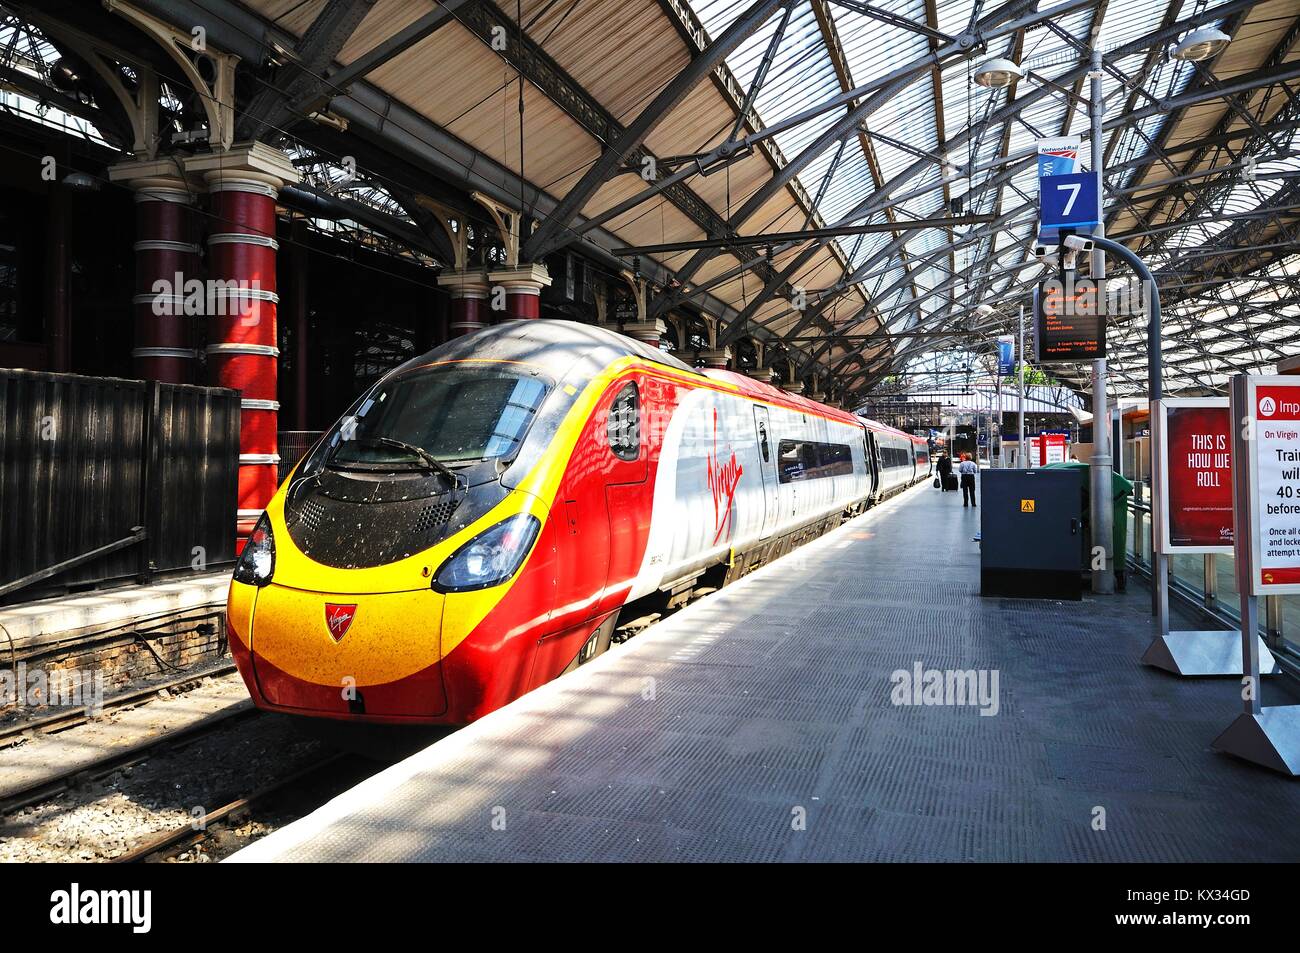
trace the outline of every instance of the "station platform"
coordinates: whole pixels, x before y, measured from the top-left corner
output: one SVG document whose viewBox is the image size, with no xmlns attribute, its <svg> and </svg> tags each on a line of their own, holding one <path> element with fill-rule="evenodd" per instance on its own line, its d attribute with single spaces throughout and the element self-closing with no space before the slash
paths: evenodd
<svg viewBox="0 0 1300 953">
<path fill-rule="evenodd" d="M 63 596 L 48 597 L 17 605 L 0 608 L 0 629 L 17 646 L 33 646 L 89 631 L 126 627 L 147 620 L 223 605 L 230 582 L 230 568 L 140 585 L 128 585 Z"/>
<path fill-rule="evenodd" d="M 1300 859 L 1300 784 L 1210 750 L 1211 743 L 1241 709 L 1236 679 L 1184 680 L 1138 663 L 1154 632 L 1147 589 L 1074 603 L 979 597 L 978 512 L 926 485 L 910 490 L 766 568 L 688 607 L 621 647 L 376 775 L 316 811 L 235 855 L 234 861 L 1280 861 Z M 919 668 L 982 671 L 994 702 L 959 705 L 895 704 L 902 673 Z M 1265 688 L 1276 704 L 1280 677 Z"/>
</svg>

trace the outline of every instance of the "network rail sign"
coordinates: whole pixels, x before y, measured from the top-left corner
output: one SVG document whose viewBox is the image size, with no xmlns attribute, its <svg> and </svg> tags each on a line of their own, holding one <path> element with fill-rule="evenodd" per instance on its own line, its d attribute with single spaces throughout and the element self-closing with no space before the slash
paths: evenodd
<svg viewBox="0 0 1300 953">
<path fill-rule="evenodd" d="M 1079 172 L 1080 136 L 1066 136 L 1038 140 L 1038 167 L 1040 219 L 1039 242 L 1046 244 L 1059 242 L 1061 229 L 1090 232 L 1101 221 L 1100 184 L 1095 172 Z"/>
</svg>

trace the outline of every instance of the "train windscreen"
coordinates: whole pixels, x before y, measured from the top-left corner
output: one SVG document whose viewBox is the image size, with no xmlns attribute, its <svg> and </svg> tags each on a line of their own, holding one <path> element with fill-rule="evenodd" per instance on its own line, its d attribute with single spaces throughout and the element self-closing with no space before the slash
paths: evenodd
<svg viewBox="0 0 1300 953">
<path fill-rule="evenodd" d="M 524 439 L 548 390 L 547 384 L 537 377 L 497 364 L 467 362 L 420 368 L 379 384 L 360 404 L 354 414 L 344 418 L 329 438 L 330 451 L 325 463 L 331 466 L 419 465 L 422 459 L 445 464 L 482 461 L 512 457 Z"/>
</svg>

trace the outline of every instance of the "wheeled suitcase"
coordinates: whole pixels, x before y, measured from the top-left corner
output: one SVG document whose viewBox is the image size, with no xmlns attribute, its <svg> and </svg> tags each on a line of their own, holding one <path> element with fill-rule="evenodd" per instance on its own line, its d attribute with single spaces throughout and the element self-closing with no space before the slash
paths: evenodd
<svg viewBox="0 0 1300 953">
<path fill-rule="evenodd" d="M 943 477 L 944 485 L 944 490 L 956 491 L 959 485 L 957 473 L 949 473 Z"/>
</svg>

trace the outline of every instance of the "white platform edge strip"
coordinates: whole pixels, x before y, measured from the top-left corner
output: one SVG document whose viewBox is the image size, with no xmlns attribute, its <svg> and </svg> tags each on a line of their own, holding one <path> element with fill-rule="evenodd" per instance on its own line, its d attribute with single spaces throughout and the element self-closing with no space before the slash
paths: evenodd
<svg viewBox="0 0 1300 953">
<path fill-rule="evenodd" d="M 386 797 L 407 781 L 426 770 L 425 758 L 433 748 L 448 759 L 478 740 L 479 736 L 495 729 L 495 722 L 511 710 L 530 706 L 564 689 L 575 674 L 596 672 L 604 665 L 639 653 L 657 642 L 655 630 L 663 625 L 665 637 L 669 637 L 669 631 L 707 607 L 715 597 L 738 593 L 759 582 L 784 565 L 788 557 L 795 554 L 808 556 L 841 542 L 843 537 L 891 512 L 914 492 L 921 489 L 933 490 L 928 479 L 903 491 L 819 538 L 793 550 L 784 557 L 753 571 L 731 585 L 690 604 L 672 616 L 614 650 L 606 653 L 569 675 L 553 680 L 479 720 L 460 729 L 337 796 L 314 811 L 226 858 L 225 863 L 260 863 L 293 860 L 292 853 L 297 847 L 317 837 L 331 824 L 360 809 L 391 801 Z"/>
</svg>

